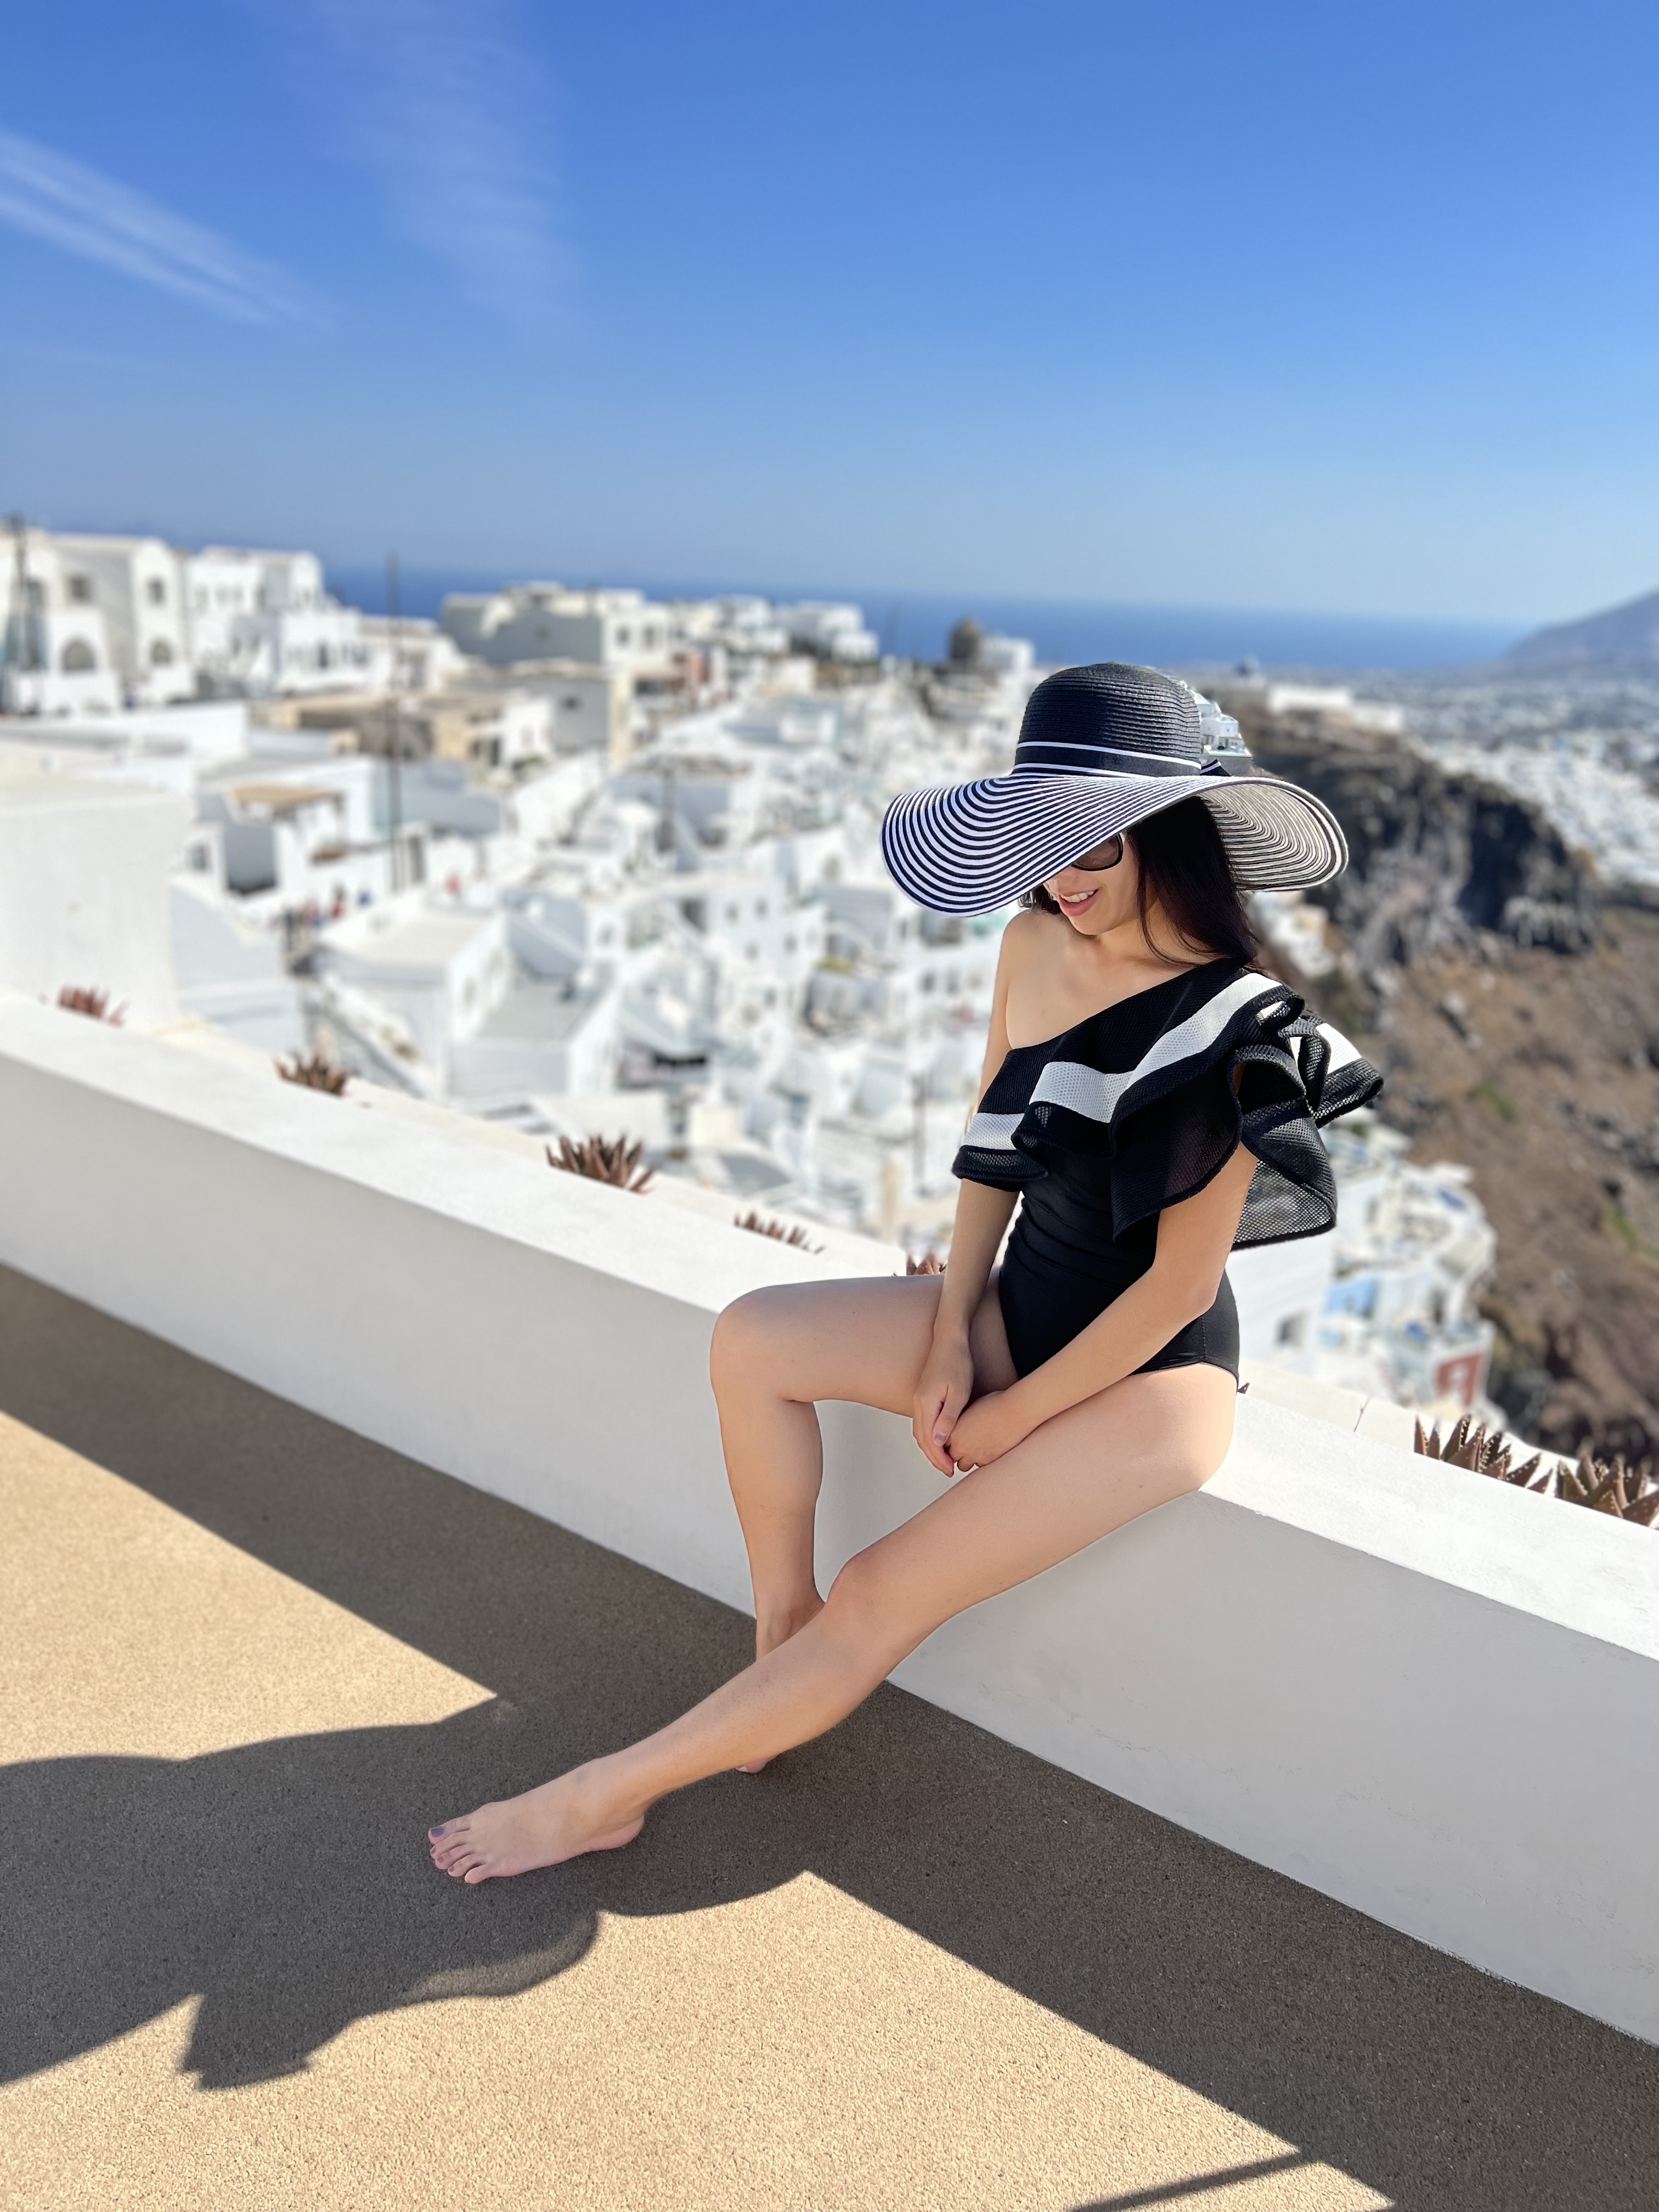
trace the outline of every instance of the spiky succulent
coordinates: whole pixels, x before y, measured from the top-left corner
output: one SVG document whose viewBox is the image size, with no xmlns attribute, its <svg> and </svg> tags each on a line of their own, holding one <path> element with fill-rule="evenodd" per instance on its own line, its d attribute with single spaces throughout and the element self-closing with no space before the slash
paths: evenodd
<svg viewBox="0 0 1659 2212">
<path fill-rule="evenodd" d="M 545 1147 L 548 1162 L 551 1167 L 638 1193 L 644 1191 L 653 1178 L 653 1170 L 639 1168 L 644 1148 L 642 1139 L 629 1142 L 625 1134 L 611 1139 L 592 1134 L 577 1144 L 562 1134 L 557 1154 L 550 1146 Z"/>
<path fill-rule="evenodd" d="M 1417 1453 L 1490 1476 L 1494 1479 L 1650 1527 L 1659 1514 L 1659 1480 L 1650 1460 L 1632 1467 L 1619 1455 L 1609 1462 L 1585 1454 L 1574 1468 L 1563 1459 L 1547 1468 L 1541 1454 L 1534 1454 L 1520 1466 L 1514 1465 L 1511 1441 L 1465 1413 L 1451 1426 L 1443 1441 L 1437 1423 L 1425 1433 L 1420 1419 L 1415 1424 L 1414 1449 Z"/>
</svg>

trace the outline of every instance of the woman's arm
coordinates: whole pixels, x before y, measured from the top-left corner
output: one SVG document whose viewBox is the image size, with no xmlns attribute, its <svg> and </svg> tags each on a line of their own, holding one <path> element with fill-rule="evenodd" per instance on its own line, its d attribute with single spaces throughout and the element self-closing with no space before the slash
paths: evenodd
<svg viewBox="0 0 1659 2212">
<path fill-rule="evenodd" d="M 1058 1353 L 1005 1391 L 985 1395 L 969 1407 L 949 1433 L 948 1452 L 957 1466 L 978 1465 L 997 1458 L 1054 1415 L 1110 1387 L 1136 1370 L 1188 1323 L 1208 1310 L 1218 1293 L 1256 1163 L 1242 1143 L 1224 1168 L 1200 1194 L 1164 1211 L 1158 1217 L 1157 1253 L 1152 1267 Z"/>
<path fill-rule="evenodd" d="M 917 1384 L 913 1404 L 913 1431 L 919 1447 L 940 1472 L 950 1476 L 956 1470 L 946 1445 L 954 1425 L 971 1395 L 974 1373 L 968 1335 L 1018 1194 L 965 1181 L 960 1186 L 948 1267 L 942 1281 L 931 1350 Z M 1010 979 L 1024 961 L 1030 930 L 1018 917 L 1006 928 L 999 953 L 991 1019 L 978 1098 L 982 1099 L 1007 1055 L 1006 1005 Z"/>
</svg>

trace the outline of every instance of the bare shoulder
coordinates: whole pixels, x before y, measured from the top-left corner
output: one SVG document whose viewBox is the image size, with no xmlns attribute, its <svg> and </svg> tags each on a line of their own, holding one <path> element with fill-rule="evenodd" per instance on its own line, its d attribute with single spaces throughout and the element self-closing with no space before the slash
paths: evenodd
<svg viewBox="0 0 1659 2212">
<path fill-rule="evenodd" d="M 1012 918 L 1004 929 L 1000 954 L 1000 965 L 1006 979 L 1022 973 L 1042 958 L 1053 947 L 1054 926 L 1060 918 L 1036 909 L 1022 909 Z"/>
</svg>

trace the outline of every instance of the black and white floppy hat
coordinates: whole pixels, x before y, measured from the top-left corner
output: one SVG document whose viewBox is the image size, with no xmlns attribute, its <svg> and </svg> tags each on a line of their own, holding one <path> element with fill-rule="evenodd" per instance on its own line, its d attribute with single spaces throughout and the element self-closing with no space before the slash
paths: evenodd
<svg viewBox="0 0 1659 2212">
<path fill-rule="evenodd" d="M 1037 685 L 1028 701 L 1011 773 L 952 787 L 919 787 L 902 793 L 889 805 L 882 825 L 883 855 L 895 880 L 917 903 L 936 911 L 975 915 L 1003 907 L 1103 842 L 1190 796 L 1201 799 L 1213 815 L 1238 884 L 1247 890 L 1310 889 L 1340 874 L 1349 858 L 1342 831 L 1328 809 L 1309 792 L 1252 767 L 1234 722 L 1189 687 L 1149 667 L 1109 662 L 1060 670 Z"/>
</svg>

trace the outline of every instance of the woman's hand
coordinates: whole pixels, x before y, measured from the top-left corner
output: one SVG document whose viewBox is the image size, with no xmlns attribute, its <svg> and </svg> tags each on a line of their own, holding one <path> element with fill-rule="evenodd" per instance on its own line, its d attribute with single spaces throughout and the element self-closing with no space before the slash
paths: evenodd
<svg viewBox="0 0 1659 2212">
<path fill-rule="evenodd" d="M 963 1414 L 949 1435 L 948 1451 L 957 1470 L 963 1471 L 994 1462 L 1022 1441 L 1030 1431 L 1031 1424 L 1023 1419 L 1012 1389 L 988 1393 L 975 1401 Z"/>
<path fill-rule="evenodd" d="M 935 1468 L 948 1477 L 956 1471 L 948 1444 L 954 1428 L 972 1393 L 974 1373 L 971 1354 L 966 1334 L 933 1341 L 913 1398 L 913 1432 L 917 1444 Z"/>
</svg>

